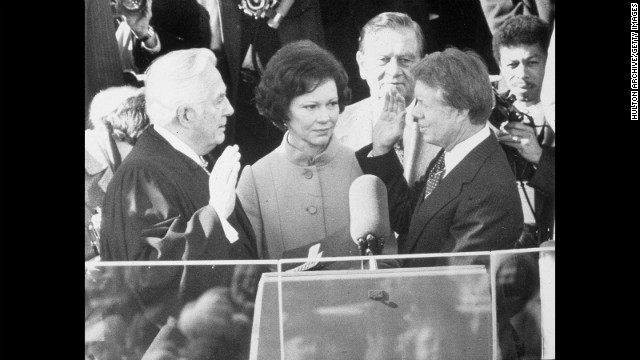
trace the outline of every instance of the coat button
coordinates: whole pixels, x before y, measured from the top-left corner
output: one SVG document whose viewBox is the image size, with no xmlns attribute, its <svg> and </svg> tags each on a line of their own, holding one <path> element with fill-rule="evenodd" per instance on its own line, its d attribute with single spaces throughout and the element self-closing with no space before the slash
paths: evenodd
<svg viewBox="0 0 640 360">
<path fill-rule="evenodd" d="M 312 215 L 317 213 L 317 211 L 316 207 L 312 206 L 309 206 L 307 209 L 307 210 L 311 215 L 312 213 Z"/>
<path fill-rule="evenodd" d="M 307 179 L 311 179 L 313 176 L 313 172 L 310 170 L 306 170 L 304 173 L 304 177 Z"/>
</svg>

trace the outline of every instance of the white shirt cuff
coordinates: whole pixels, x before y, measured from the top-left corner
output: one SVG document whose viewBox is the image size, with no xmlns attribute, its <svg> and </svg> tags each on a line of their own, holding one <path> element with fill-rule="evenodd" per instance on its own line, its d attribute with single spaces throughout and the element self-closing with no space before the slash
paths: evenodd
<svg viewBox="0 0 640 360">
<path fill-rule="evenodd" d="M 229 241 L 232 244 L 238 240 L 238 233 L 233 227 L 226 219 L 219 217 L 224 233 L 226 237 Z"/>
</svg>

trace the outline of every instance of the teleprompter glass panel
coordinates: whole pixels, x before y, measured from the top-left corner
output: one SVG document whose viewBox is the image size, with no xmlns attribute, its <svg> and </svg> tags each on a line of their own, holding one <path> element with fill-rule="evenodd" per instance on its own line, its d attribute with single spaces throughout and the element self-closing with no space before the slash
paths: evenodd
<svg viewBox="0 0 640 360">
<path fill-rule="evenodd" d="M 364 270 L 359 267 L 345 266 L 346 270 L 307 271 L 303 272 L 265 273 L 260 282 L 256 304 L 250 359 L 281 359 L 281 348 L 287 360 L 312 359 L 490 359 L 492 355 L 492 304 L 489 272 L 486 266 L 480 265 L 407 268 L 380 268 L 371 271 L 365 261 Z M 277 333 L 280 329 L 279 318 L 278 285 L 279 277 L 282 282 L 282 343 Z M 487 265 L 490 257 L 484 255 Z"/>
<path fill-rule="evenodd" d="M 510 311 L 508 321 L 521 343 L 513 344 L 523 359 L 546 359 L 555 357 L 555 247 L 548 248 L 464 254 L 437 259 L 436 264 L 472 264 L 465 265 L 407 268 L 389 267 L 390 259 L 402 263 L 408 256 L 376 257 L 377 270 L 370 270 L 371 262 L 358 258 L 330 258 L 320 271 L 309 270 L 308 258 L 297 263 L 291 260 L 243 262 L 235 264 L 212 262 L 172 262 L 159 266 L 140 262 L 117 266 L 106 262 L 89 264 L 85 276 L 85 353 L 87 359 L 141 359 L 145 354 L 160 358 L 169 354 L 186 358 L 215 353 L 226 359 L 413 359 L 454 358 L 494 359 L 511 344 L 503 341 L 505 334 L 502 319 L 496 314 Z M 301 265 L 304 271 L 273 273 L 264 271 L 276 269 L 279 262 L 286 271 Z M 283 299 L 278 297 L 279 277 Z M 492 284 L 496 290 L 496 296 L 492 297 Z"/>
</svg>

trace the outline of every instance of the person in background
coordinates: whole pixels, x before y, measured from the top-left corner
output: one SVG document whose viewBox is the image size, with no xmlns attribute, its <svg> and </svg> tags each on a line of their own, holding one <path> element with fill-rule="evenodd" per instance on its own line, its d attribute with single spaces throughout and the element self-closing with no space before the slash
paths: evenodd
<svg viewBox="0 0 640 360">
<path fill-rule="evenodd" d="M 131 71 L 137 74 L 142 74 L 155 59 L 169 52 L 176 50 L 194 48 L 208 48 L 211 41 L 211 30 L 209 26 L 209 13 L 195 0 L 145 0 L 141 1 L 121 0 L 111 0 L 114 13 L 122 19 L 119 24 L 116 33 L 123 71 Z M 133 10 L 130 6 L 140 4 L 138 9 Z"/>
<path fill-rule="evenodd" d="M 237 194 L 247 212 L 257 238 L 258 252 L 261 258 L 276 259 L 287 257 L 306 257 L 307 253 L 303 251 L 299 256 L 288 256 L 287 252 L 323 241 L 327 244 L 319 249 L 327 256 L 344 256 L 351 251 L 354 256 L 359 253 L 349 234 L 350 220 L 348 198 L 351 183 L 362 174 L 353 151 L 335 139 L 334 130 L 339 114 L 350 98 L 347 74 L 334 56 L 311 41 L 303 40 L 286 44 L 269 61 L 256 92 L 256 104 L 259 111 L 285 132 L 280 146 L 254 164 L 245 166 L 238 183 Z M 392 249 L 392 242 L 388 242 L 384 249 Z"/>
<path fill-rule="evenodd" d="M 555 0 L 480 0 L 481 6 L 491 33 L 495 36 L 496 33 L 506 20 L 517 15 L 531 15 L 536 16 L 548 23 L 553 24 L 555 20 Z"/>
<path fill-rule="evenodd" d="M 555 134 L 553 128 L 547 122 L 541 97 L 551 31 L 549 25 L 538 17 L 530 15 L 519 15 L 507 19 L 499 29 L 493 39 L 494 55 L 500 66 L 502 75 L 509 89 L 507 95 L 515 96 L 514 107 L 532 117 L 533 123 L 529 125 L 519 122 L 508 122 L 498 134 L 498 139 L 506 148 L 507 153 L 516 151 L 518 155 L 526 161 L 524 167 L 516 167 L 516 179 L 522 180 L 520 192 L 525 219 L 525 228 L 519 246 L 537 246 L 542 242 L 550 239 L 553 233 L 553 227 L 555 207 Z"/>
<path fill-rule="evenodd" d="M 541 95 L 541 100 L 543 104 L 543 112 L 544 112 L 546 121 L 555 133 L 555 24 L 554 24 L 550 41 L 545 68 L 545 75 L 542 86 Z"/>
<path fill-rule="evenodd" d="M 121 86 L 125 84 L 122 74 L 122 68 L 118 54 L 118 47 L 113 30 L 113 18 L 107 1 L 101 0 L 85 0 L 85 68 L 85 130 L 91 127 L 88 115 L 90 104 L 94 96 L 100 91 L 110 87 Z"/>
<path fill-rule="evenodd" d="M 323 47 L 325 43 L 319 4 L 320 0 L 306 0 L 280 1 L 276 9 L 280 10 L 287 3 L 292 3 L 286 14 L 280 20 L 279 25 L 275 28 L 269 25 L 271 18 L 260 16 L 260 10 L 274 1 L 224 0 L 197 0 L 208 12 L 212 36 L 210 46 L 219 61 L 217 66 L 228 89 L 227 94 L 235 112 L 228 120 L 225 144 L 237 144 L 242 152 L 241 165 L 252 164 L 276 148 L 282 142 L 282 132 L 269 121 L 258 113 L 255 106 L 255 88 L 258 84 L 262 73 L 269 60 L 282 45 L 297 40 L 308 39 Z"/>
<path fill-rule="evenodd" d="M 356 57 L 362 79 L 366 80 L 370 93 L 370 97 L 348 106 L 340 116 L 334 133 L 338 140 L 355 151 L 372 142 L 374 125 L 379 121 L 386 93 L 391 91 L 399 93 L 408 107 L 405 119 L 405 128 L 402 138 L 394 145 L 404 167 L 405 177 L 411 185 L 423 174 L 428 164 L 440 150 L 438 146 L 426 143 L 411 115 L 414 96 L 414 84 L 409 70 L 424 54 L 424 37 L 420 26 L 406 14 L 394 12 L 385 12 L 374 17 L 365 24 L 361 31 Z"/>
<path fill-rule="evenodd" d="M 494 55 L 499 64 L 508 89 L 507 95 L 515 95 L 514 107 L 532 117 L 533 123 L 529 125 L 518 122 L 509 122 L 497 133 L 507 155 L 513 158 L 516 170 L 525 222 L 523 232 L 517 243 L 517 247 L 538 247 L 541 243 L 553 239 L 555 208 L 555 109 L 550 112 L 546 109 L 542 97 L 545 85 L 553 84 L 555 80 L 554 72 L 546 72 L 549 68 L 554 69 L 553 61 L 548 58 L 552 33 L 548 24 L 537 16 L 527 15 L 518 15 L 507 18 L 494 35 Z M 507 274 L 496 278 L 497 284 L 505 289 L 505 300 L 507 311 L 516 330 L 523 342 L 520 351 L 524 356 L 540 356 L 541 329 L 529 323 L 540 324 L 540 299 L 539 288 L 531 290 L 540 278 L 537 253 L 524 253 L 507 259 L 498 269 L 498 275 Z"/>
<path fill-rule="evenodd" d="M 100 215 L 105 192 L 110 181 L 121 162 L 128 154 L 140 135 L 147 127 L 149 120 L 144 109 L 144 95 L 140 89 L 128 86 L 108 88 L 98 93 L 92 100 L 89 117 L 93 128 L 85 130 L 85 260 L 98 255 Z"/>
</svg>

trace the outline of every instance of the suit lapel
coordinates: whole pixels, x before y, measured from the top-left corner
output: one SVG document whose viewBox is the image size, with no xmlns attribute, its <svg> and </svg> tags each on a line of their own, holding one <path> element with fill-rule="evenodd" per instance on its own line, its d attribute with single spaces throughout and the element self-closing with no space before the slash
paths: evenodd
<svg viewBox="0 0 640 360">
<path fill-rule="evenodd" d="M 409 253 L 411 253 L 424 230 L 436 214 L 457 197 L 458 197 L 464 184 L 471 182 L 490 154 L 494 152 L 498 146 L 497 140 L 493 134 L 483 141 L 467 155 L 463 159 L 453 170 L 442 179 L 434 190 L 427 199 L 424 199 L 426 184 L 421 191 L 419 200 L 413 214 L 406 243 L 406 247 Z M 429 166 L 426 173 L 428 174 L 430 170 L 435 164 L 436 157 Z"/>
</svg>

